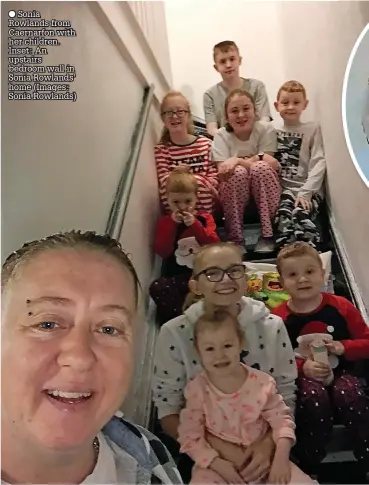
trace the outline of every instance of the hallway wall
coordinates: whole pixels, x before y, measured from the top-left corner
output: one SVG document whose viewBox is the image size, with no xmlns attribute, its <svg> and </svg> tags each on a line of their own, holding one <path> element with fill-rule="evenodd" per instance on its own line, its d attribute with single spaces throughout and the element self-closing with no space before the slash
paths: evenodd
<svg viewBox="0 0 369 485">
<path fill-rule="evenodd" d="M 276 2 L 245 1 L 231 0 L 227 2 L 223 0 L 214 0 L 210 2 L 199 2 L 195 0 L 177 0 L 165 4 L 173 82 L 174 88 L 183 92 L 190 100 L 194 114 L 203 118 L 203 94 L 206 89 L 220 81 L 220 76 L 213 67 L 213 46 L 223 40 L 234 40 L 239 47 L 243 60 L 241 71 L 244 76 L 260 79 L 265 83 L 270 101 L 273 102 L 279 87 L 284 81 L 283 63 L 280 54 L 282 49 L 281 40 L 281 27 L 277 21 L 277 7 Z M 272 110 L 275 115 L 273 106 Z"/>
<path fill-rule="evenodd" d="M 141 110 L 144 88 L 154 82 L 156 96 L 158 100 L 170 87 L 170 70 L 156 61 L 148 39 L 125 2 L 59 2 L 26 2 L 2 2 L 2 215 L 2 259 L 25 242 L 64 230 L 77 229 L 104 232 L 121 173 L 130 151 L 131 138 Z M 69 89 L 77 91 L 77 101 L 9 101 L 7 91 L 7 30 L 8 12 L 12 10 L 39 10 L 45 19 L 69 19 L 78 36 L 61 39 L 61 46 L 50 49 L 43 65 L 72 64 L 78 75 Z M 154 267 L 153 240 L 159 208 L 154 149 L 162 125 L 156 103 L 152 106 L 124 224 L 120 240 L 124 248 L 130 253 L 138 273 L 143 290 L 137 323 L 137 336 L 135 353 L 136 373 L 129 398 L 123 409 L 133 418 L 146 395 L 148 371 L 144 366 L 147 343 L 151 336 L 146 317 L 148 297 L 148 286 L 152 280 Z M 160 58 L 158 49 L 163 48 L 162 58 L 165 58 L 168 48 L 163 34 L 161 43 L 156 43 L 155 52 Z M 156 27 L 165 34 L 165 18 L 158 15 Z"/>
<path fill-rule="evenodd" d="M 354 44 L 369 19 L 369 12 L 364 10 L 361 4 L 369 2 L 342 1 L 338 2 L 292 2 L 288 5 L 282 1 L 278 7 L 278 13 L 282 26 L 289 26 L 289 31 L 282 29 L 283 35 L 282 42 L 285 59 L 284 68 L 288 79 L 296 74 L 303 79 L 307 78 L 314 89 L 312 93 L 316 116 L 321 121 L 327 161 L 330 202 L 337 228 L 341 236 L 360 291 L 367 308 L 369 310 L 369 278 L 368 274 L 369 260 L 368 244 L 369 238 L 369 190 L 359 175 L 350 157 L 344 136 L 342 118 L 342 88 L 347 63 Z M 290 20 L 299 17 L 304 18 L 304 22 L 296 24 Z"/>
</svg>

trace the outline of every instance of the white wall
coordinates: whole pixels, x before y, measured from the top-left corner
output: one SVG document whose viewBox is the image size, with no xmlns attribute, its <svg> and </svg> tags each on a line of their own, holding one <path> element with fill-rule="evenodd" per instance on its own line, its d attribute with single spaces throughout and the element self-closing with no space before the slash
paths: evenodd
<svg viewBox="0 0 369 485">
<path fill-rule="evenodd" d="M 350 157 L 344 137 L 341 106 L 343 81 L 347 63 L 352 49 L 365 24 L 369 21 L 369 15 L 360 2 L 348 2 L 283 2 L 279 4 L 279 17 L 284 35 L 282 43 L 285 60 L 286 77 L 292 76 L 298 68 L 302 78 L 304 74 L 313 87 L 313 98 L 316 115 L 322 125 L 328 169 L 328 180 L 330 201 L 337 228 L 341 236 L 359 288 L 365 304 L 369 309 L 369 279 L 367 269 L 369 265 L 368 243 L 369 239 L 369 191 L 360 177 Z M 304 22 L 297 23 L 290 20 L 303 17 Z"/>
<path fill-rule="evenodd" d="M 166 27 L 165 2 L 163 1 L 128 1 L 123 3 L 130 6 L 134 16 L 140 27 L 162 71 L 171 84 L 171 69 L 167 31 Z"/>
<path fill-rule="evenodd" d="M 287 80 L 284 75 L 283 59 L 280 54 L 282 49 L 281 26 L 277 20 L 277 2 L 252 1 L 254 2 L 232 0 L 228 1 L 218 0 L 200 2 L 195 0 L 177 0 L 173 2 L 166 2 L 166 12 L 173 81 L 174 88 L 180 90 L 189 98 L 195 115 L 203 117 L 203 94 L 207 88 L 222 80 L 213 67 L 213 46 L 217 43 L 224 40 L 234 40 L 239 47 L 243 60 L 241 70 L 241 75 L 262 80 L 266 85 L 273 116 L 278 118 L 272 105 L 281 84 Z"/>
<path fill-rule="evenodd" d="M 27 239 L 39 238 L 49 233 L 74 228 L 104 230 L 120 174 L 127 157 L 129 144 L 142 102 L 143 88 L 126 61 L 120 55 L 92 13 L 87 3 L 61 2 L 30 2 L 26 8 L 40 10 L 45 18 L 70 19 L 77 34 L 77 38 L 64 38 L 60 47 L 50 47 L 45 63 L 52 65 L 61 63 L 74 65 L 78 74 L 71 86 L 78 94 L 77 101 L 8 101 L 7 96 L 7 69 L 2 70 L 2 243 L 3 256 L 15 249 Z M 7 41 L 7 28 L 3 28 L 2 54 L 6 57 Z M 3 10 L 23 8 L 22 2 L 9 2 Z M 2 17 L 7 21 L 7 14 Z"/>
<path fill-rule="evenodd" d="M 153 239 L 155 235 L 156 224 L 159 213 L 159 206 L 156 168 L 154 163 L 153 148 L 157 142 L 161 128 L 161 121 L 156 108 L 152 107 L 142 146 L 140 158 L 137 168 L 125 218 L 123 226 L 121 241 L 125 250 L 132 255 L 132 260 L 138 274 L 142 287 L 142 303 L 137 320 L 136 357 L 136 371 L 130 394 L 130 398 L 125 404 L 123 410 L 130 416 L 134 416 L 135 420 L 141 424 L 147 424 L 145 399 L 151 400 L 151 377 L 153 350 L 152 341 L 156 336 L 155 322 L 149 320 L 147 303 L 148 297 L 148 289 L 154 273 Z"/>
<path fill-rule="evenodd" d="M 369 191 L 360 178 L 350 158 L 344 138 L 341 114 L 342 83 L 348 58 L 356 40 L 369 18 L 369 2 L 346 1 L 332 2 L 248 2 L 229 1 L 197 2 L 193 0 L 179 0 L 166 3 L 173 81 L 175 88 L 182 90 L 189 98 L 196 114 L 203 117 L 202 102 L 203 92 L 211 85 L 219 81 L 219 77 L 212 67 L 212 48 L 215 43 L 226 39 L 236 41 L 244 58 L 242 76 L 260 78 L 266 85 L 271 103 L 280 85 L 288 79 L 297 79 L 306 86 L 310 103 L 304 119 L 315 118 L 321 121 L 327 157 L 330 198 L 335 219 L 365 303 L 369 308 L 369 279 L 366 271 L 369 266 Z"/>
</svg>

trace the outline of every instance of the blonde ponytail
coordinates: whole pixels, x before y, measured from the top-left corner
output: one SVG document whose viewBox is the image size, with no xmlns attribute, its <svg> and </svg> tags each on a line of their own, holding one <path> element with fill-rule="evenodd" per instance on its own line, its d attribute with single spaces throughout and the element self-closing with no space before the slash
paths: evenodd
<svg viewBox="0 0 369 485">
<path fill-rule="evenodd" d="M 182 312 L 183 312 L 189 308 L 192 305 L 203 299 L 203 296 L 194 294 L 193 292 L 189 292 L 186 297 L 186 298 L 182 307 Z"/>
</svg>

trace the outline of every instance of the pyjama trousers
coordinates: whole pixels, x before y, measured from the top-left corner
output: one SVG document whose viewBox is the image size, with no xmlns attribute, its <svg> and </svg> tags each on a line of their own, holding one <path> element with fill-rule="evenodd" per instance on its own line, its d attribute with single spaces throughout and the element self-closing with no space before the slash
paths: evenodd
<svg viewBox="0 0 369 485">
<path fill-rule="evenodd" d="M 255 199 L 259 212 L 263 236 L 268 238 L 273 236 L 273 231 L 272 222 L 279 205 L 281 189 L 277 172 L 272 169 L 269 164 L 263 161 L 258 161 L 253 164 L 251 169 L 247 169 L 241 166 L 237 166 L 233 174 L 227 182 L 221 182 L 220 189 L 220 197 L 224 212 L 225 222 L 229 240 L 240 245 L 244 245 L 243 226 L 243 218 L 245 208 L 248 204 L 252 195 Z"/>
<path fill-rule="evenodd" d="M 320 242 L 320 234 L 315 223 L 321 201 L 321 198 L 317 195 L 312 196 L 312 211 L 304 210 L 300 205 L 295 208 L 295 202 L 296 198 L 292 191 L 284 190 L 281 195 L 280 204 L 275 219 L 275 238 L 277 247 L 281 248 L 290 243 L 298 241 L 303 241 L 307 242 L 312 246 L 316 248 Z"/>
</svg>

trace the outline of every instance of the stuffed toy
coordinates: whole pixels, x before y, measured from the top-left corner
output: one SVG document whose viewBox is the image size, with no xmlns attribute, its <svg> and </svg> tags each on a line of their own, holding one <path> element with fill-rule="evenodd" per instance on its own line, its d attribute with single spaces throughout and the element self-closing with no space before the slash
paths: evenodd
<svg viewBox="0 0 369 485">
<path fill-rule="evenodd" d="M 194 257 L 200 249 L 200 246 L 198 242 L 195 237 L 186 237 L 188 238 L 183 238 L 178 241 L 178 246 L 175 252 L 176 260 L 177 264 L 181 266 L 186 266 L 191 269 L 193 268 L 193 263 Z"/>
<path fill-rule="evenodd" d="M 316 378 L 316 380 L 320 380 L 324 386 L 328 386 L 332 383 L 334 375 L 333 374 L 333 369 L 337 367 L 339 362 L 338 357 L 328 352 L 321 352 L 327 356 L 322 355 L 322 358 L 318 357 L 314 352 L 314 346 L 320 349 L 327 343 L 333 340 L 332 335 L 324 333 L 311 333 L 309 334 L 300 335 L 297 339 L 299 345 L 294 351 L 296 357 L 318 361 L 325 363 L 325 359 L 326 360 L 331 369 L 331 373 L 327 378 L 321 379 Z"/>
<path fill-rule="evenodd" d="M 263 279 L 263 292 L 266 294 L 267 298 L 265 301 L 266 306 L 270 309 L 274 309 L 284 302 L 289 300 L 290 296 L 284 291 L 281 285 L 280 280 L 279 274 L 276 272 L 269 272 L 264 274 Z"/>
<path fill-rule="evenodd" d="M 269 309 L 275 308 L 284 302 L 290 299 L 289 295 L 282 289 L 279 279 L 279 274 L 276 272 L 262 272 L 258 273 L 253 273 L 248 275 L 248 282 L 247 295 L 252 298 L 264 302 Z"/>
</svg>

